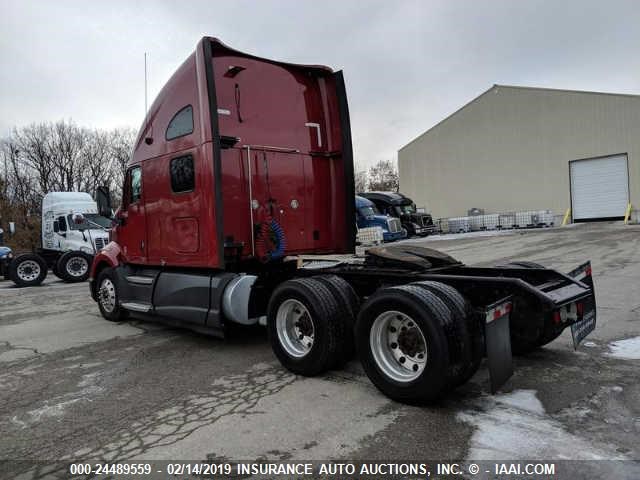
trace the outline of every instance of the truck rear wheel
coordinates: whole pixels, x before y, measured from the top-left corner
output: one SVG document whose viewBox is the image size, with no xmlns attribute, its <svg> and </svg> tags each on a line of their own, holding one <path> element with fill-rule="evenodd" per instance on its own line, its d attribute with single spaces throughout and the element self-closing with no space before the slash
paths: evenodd
<svg viewBox="0 0 640 480">
<path fill-rule="evenodd" d="M 47 266 L 45 260 L 37 254 L 31 253 L 25 253 L 14 258 L 9 265 L 9 277 L 17 286 L 22 287 L 35 286 L 40 285 L 47 275 Z"/>
<path fill-rule="evenodd" d="M 121 307 L 119 303 L 119 294 L 115 274 L 112 268 L 105 268 L 98 275 L 96 288 L 98 305 L 102 316 L 107 320 L 117 322 L 125 320 L 128 316 L 128 312 Z"/>
<path fill-rule="evenodd" d="M 445 304 L 432 293 L 413 284 L 382 289 L 370 297 L 360 311 L 355 330 L 356 344 L 361 362 L 366 373 L 375 386 L 387 396 L 397 401 L 409 403 L 423 403 L 435 400 L 443 394 L 454 378 L 454 372 L 450 362 L 449 351 L 445 327 L 451 323 L 451 314 Z"/>
<path fill-rule="evenodd" d="M 65 281 L 71 283 L 86 281 L 89 276 L 91 263 L 91 257 L 83 252 L 77 251 L 70 251 L 63 254 L 57 261 L 57 270 L 60 277 Z"/>
<path fill-rule="evenodd" d="M 267 314 L 267 327 L 269 339 L 274 353 L 286 368 L 294 373 L 307 376 L 314 376 L 334 367 L 341 361 L 341 335 L 343 328 L 339 302 L 322 282 L 312 279 L 293 279 L 285 282 L 275 289 L 269 302 Z"/>
<path fill-rule="evenodd" d="M 449 341 L 450 356 L 457 358 L 456 374 L 452 387 L 454 388 L 467 382 L 477 371 L 484 355 L 484 341 L 482 333 L 478 325 L 472 324 L 475 320 L 464 297 L 454 288 L 444 283 L 432 281 L 421 281 L 412 284 L 430 291 L 446 304 L 451 313 L 454 327 L 456 332 Z"/>
<path fill-rule="evenodd" d="M 359 307 L 359 298 L 349 283 L 339 276 L 333 275 L 321 275 L 313 278 L 322 283 L 330 290 L 333 295 L 341 304 L 342 309 L 344 313 L 342 322 L 343 324 L 343 333 L 340 341 L 341 345 L 341 357 L 340 364 L 345 363 L 353 358 L 355 351 L 354 337 L 355 319 L 358 313 Z"/>
</svg>

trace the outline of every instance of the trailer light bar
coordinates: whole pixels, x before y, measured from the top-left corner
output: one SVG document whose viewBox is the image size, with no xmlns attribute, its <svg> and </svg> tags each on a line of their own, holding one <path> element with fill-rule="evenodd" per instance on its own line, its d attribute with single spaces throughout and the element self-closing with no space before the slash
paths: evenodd
<svg viewBox="0 0 640 480">
<path fill-rule="evenodd" d="M 512 302 L 504 302 L 494 307 L 489 309 L 486 313 L 486 322 L 489 323 L 509 314 L 512 309 Z"/>
</svg>

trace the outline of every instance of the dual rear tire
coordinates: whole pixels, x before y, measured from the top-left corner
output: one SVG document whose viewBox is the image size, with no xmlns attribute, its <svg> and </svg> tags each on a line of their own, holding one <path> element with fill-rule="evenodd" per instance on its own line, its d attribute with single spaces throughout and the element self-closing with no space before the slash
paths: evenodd
<svg viewBox="0 0 640 480">
<path fill-rule="evenodd" d="M 32 253 L 25 253 L 14 258 L 9 265 L 8 270 L 8 277 L 19 287 L 27 287 L 40 285 L 47 275 L 47 265 L 45 260 L 39 255 Z"/>
<path fill-rule="evenodd" d="M 353 342 L 347 342 L 348 338 L 354 338 L 349 326 L 353 324 L 353 311 L 347 299 L 350 293 L 343 291 L 334 277 L 329 280 L 317 278 L 303 278 L 286 281 L 276 288 L 270 299 L 267 312 L 267 327 L 269 339 L 274 353 L 283 365 L 294 373 L 306 376 L 315 376 L 329 369 L 341 367 L 349 357 Z M 342 291 L 343 294 L 335 295 L 336 290 Z"/>
<path fill-rule="evenodd" d="M 378 389 L 391 398 L 406 403 L 421 403 L 433 401 L 449 390 L 465 382 L 477 371 L 483 352 L 473 342 L 469 320 L 473 317 L 464 298 L 453 288 L 437 282 L 423 282 L 381 289 L 369 298 L 357 315 L 359 307 L 358 297 L 346 280 L 335 276 L 319 276 L 311 278 L 289 280 L 276 288 L 269 303 L 267 315 L 268 334 L 273 351 L 282 364 L 293 373 L 308 376 L 317 375 L 327 370 L 340 367 L 353 356 L 355 346 L 366 374 Z"/>
<path fill-rule="evenodd" d="M 470 332 L 469 321 L 473 318 L 463 297 L 454 288 L 438 282 L 416 282 L 411 284 L 382 289 L 367 300 L 359 314 L 355 332 L 357 350 L 365 372 L 377 388 L 390 398 L 405 403 L 421 404 L 435 401 L 445 393 L 465 382 L 477 371 L 483 352 L 475 348 Z"/>
</svg>

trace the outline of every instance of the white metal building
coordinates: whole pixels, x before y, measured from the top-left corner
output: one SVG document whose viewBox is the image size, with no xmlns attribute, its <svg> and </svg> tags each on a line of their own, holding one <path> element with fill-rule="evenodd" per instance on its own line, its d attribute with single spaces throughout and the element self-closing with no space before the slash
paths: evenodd
<svg viewBox="0 0 640 480">
<path fill-rule="evenodd" d="M 630 202 L 637 208 L 640 203 L 640 96 L 632 95 L 496 85 L 400 149 L 398 154 L 401 191 L 438 217 L 465 215 L 468 210 L 475 207 L 491 212 L 522 210 L 551 210 L 560 216 L 571 207 L 573 220 L 623 217 Z"/>
</svg>

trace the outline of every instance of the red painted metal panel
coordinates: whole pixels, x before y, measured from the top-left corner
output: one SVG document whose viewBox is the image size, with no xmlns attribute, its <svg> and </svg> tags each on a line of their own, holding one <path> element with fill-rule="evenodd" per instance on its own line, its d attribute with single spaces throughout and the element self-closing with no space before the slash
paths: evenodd
<svg viewBox="0 0 640 480">
<path fill-rule="evenodd" d="M 242 259 L 252 256 L 252 233 L 268 218 L 275 218 L 284 230 L 288 253 L 344 252 L 349 250 L 347 206 L 345 179 L 353 169 L 345 167 L 343 154 L 344 120 L 339 100 L 336 76 L 327 67 L 292 65 L 258 58 L 232 50 L 215 39 L 205 38 L 167 83 L 151 107 L 137 139 L 131 164 L 141 165 L 143 173 L 143 197 L 137 207 L 125 205 L 119 216 L 127 218 L 125 224 L 117 227 L 115 234 L 127 261 L 141 264 L 223 268 L 221 241 L 235 246 L 242 245 Z M 194 191 L 178 193 L 172 192 L 169 170 L 171 159 L 186 154 L 193 155 L 196 180 Z M 173 140 L 164 139 L 167 126 L 175 114 L 187 105 L 193 107 L 193 132 Z M 234 137 L 239 139 L 232 147 L 225 141 L 218 143 L 221 138 Z M 351 161 L 349 144 L 347 161 Z M 145 238 L 142 250 L 139 240 Z"/>
</svg>

